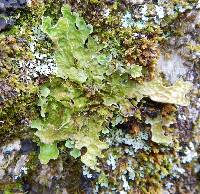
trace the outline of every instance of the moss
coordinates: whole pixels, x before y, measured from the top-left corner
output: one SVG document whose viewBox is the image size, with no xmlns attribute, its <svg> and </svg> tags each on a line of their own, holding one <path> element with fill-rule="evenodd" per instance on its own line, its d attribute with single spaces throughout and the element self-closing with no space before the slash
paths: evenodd
<svg viewBox="0 0 200 194">
<path fill-rule="evenodd" d="M 44 2 L 42 1 L 33 1 L 30 7 L 26 7 L 26 9 L 20 10 L 16 10 L 12 17 L 14 19 L 16 19 L 15 25 L 10 29 L 2 33 L 0 37 L 0 64 L 1 68 L 0 83 L 0 89 L 3 96 L 1 96 L 2 100 L 0 105 L 2 109 L 0 119 L 4 122 L 1 122 L 1 133 L 0 131 L 2 145 L 6 141 L 11 141 L 12 138 L 17 137 L 22 137 L 32 136 L 33 130 L 30 130 L 29 125 L 29 121 L 37 116 L 37 109 L 35 105 L 37 98 L 36 94 L 39 80 L 35 80 L 32 82 L 27 84 L 21 80 L 20 73 L 18 68 L 14 62 L 18 59 L 28 60 L 32 58 L 32 55 L 28 46 L 30 40 L 30 36 L 33 34 L 32 29 L 34 27 L 40 25 L 43 14 L 50 15 L 55 19 L 59 16 L 58 12 L 60 11 L 60 4 L 57 2 L 55 7 L 55 1 L 49 0 Z M 41 49 L 51 50 L 53 48 L 46 46 L 46 44 L 40 45 Z"/>
<path fill-rule="evenodd" d="M 20 181 L 15 181 L 17 182 L 9 183 L 11 182 L 7 183 L 5 183 L 1 184 L 0 182 L 0 191 L 4 193 L 5 194 L 13 194 L 17 192 L 23 192 L 22 185 Z"/>
<path fill-rule="evenodd" d="M 26 95 L 23 97 L 21 97 L 17 99 L 13 99 L 6 102 L 6 104 L 1 112 L 1 116 L 0 118 L 3 122 L 1 129 L 0 136 L 1 134 L 1 144 L 5 143 L 5 141 L 10 141 L 15 137 L 19 137 L 23 138 L 27 136 L 31 131 L 28 129 L 27 124 L 29 123 L 29 119 L 31 119 L 37 116 L 36 111 L 34 107 L 35 106 L 33 102 L 35 101 L 35 97 L 33 96 L 31 97 Z"/>
<path fill-rule="evenodd" d="M 53 22 L 56 22 L 59 18 L 60 16 L 61 18 L 61 10 L 62 4 L 62 0 L 45 0 L 45 9 L 44 16 L 51 16 L 53 18 Z"/>
<path fill-rule="evenodd" d="M 1 53 L 0 57 L 1 61 L 1 68 L 2 72 L 0 79 L 1 100 L 1 114 L 0 118 L 3 122 L 1 124 L 1 143 L 3 143 L 7 140 L 11 140 L 14 137 L 18 137 L 18 135 L 24 133 L 24 131 L 22 128 L 26 128 L 27 123 L 29 118 L 33 118 L 33 115 L 36 114 L 34 108 L 35 94 L 37 90 L 37 87 L 31 84 L 26 84 L 21 81 L 18 74 L 18 69 L 14 65 L 12 61 L 13 57 L 17 58 L 26 53 L 26 50 L 20 42 L 12 35 L 6 36 L 7 35 L 1 37 L 1 41 L 0 43 L 1 49 Z M 21 128 L 21 132 L 19 129 Z"/>
</svg>

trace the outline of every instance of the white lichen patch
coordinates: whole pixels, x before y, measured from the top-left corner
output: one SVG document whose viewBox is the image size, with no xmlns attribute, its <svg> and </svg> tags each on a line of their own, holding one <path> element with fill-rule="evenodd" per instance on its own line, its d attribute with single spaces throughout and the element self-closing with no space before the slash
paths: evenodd
<svg viewBox="0 0 200 194">
<path fill-rule="evenodd" d="M 21 147 L 21 145 L 20 140 L 16 140 L 2 147 L 2 153 L 6 154 L 10 154 L 15 151 L 19 151 Z"/>
<path fill-rule="evenodd" d="M 130 188 L 129 183 L 124 175 L 123 174 L 121 178 L 123 182 L 123 187 L 126 191 L 129 190 L 130 190 Z"/>
<path fill-rule="evenodd" d="M 104 9 L 103 15 L 104 17 L 108 17 L 110 14 L 110 9 L 108 8 L 106 9 Z"/>
<path fill-rule="evenodd" d="M 171 175 L 172 173 L 173 177 L 178 178 L 183 174 L 185 173 L 185 169 L 180 166 L 181 165 L 174 164 L 172 169 L 170 173 Z"/>
<path fill-rule="evenodd" d="M 126 168 L 128 169 L 127 170 L 129 175 L 129 180 L 134 180 L 136 176 L 134 169 L 130 166 Z"/>
<path fill-rule="evenodd" d="M 124 133 L 123 131 L 119 129 L 120 130 L 115 131 L 114 130 L 109 138 L 107 138 L 107 143 L 111 146 L 117 146 L 125 144 L 123 145 L 129 146 L 125 149 L 125 153 L 130 154 L 132 157 L 137 151 L 142 150 L 149 151 L 150 149 L 149 145 L 148 147 L 146 140 L 147 141 L 149 137 L 149 134 L 145 131 L 141 131 L 138 135 L 134 137 L 129 134 Z"/>
<path fill-rule="evenodd" d="M 121 21 L 122 23 L 122 27 L 128 28 L 126 27 L 132 27 L 134 25 L 134 21 L 130 12 L 127 11 L 125 15 L 123 17 Z"/>
<path fill-rule="evenodd" d="M 184 61 L 176 52 L 172 52 L 174 53 L 169 57 L 171 58 L 166 58 L 162 53 L 158 61 L 158 69 L 165 74 L 167 79 L 172 83 L 175 83 L 180 77 L 185 75 L 186 74 L 188 70 L 186 66 L 184 66 Z"/>
<path fill-rule="evenodd" d="M 155 8 L 155 10 L 156 16 L 154 17 L 154 21 L 157 23 L 161 23 L 159 22 L 163 19 L 165 15 L 164 8 L 165 7 L 156 5 Z"/>
<path fill-rule="evenodd" d="M 198 155 L 195 149 L 195 147 L 193 143 L 191 142 L 190 141 L 188 148 L 187 146 L 184 152 L 185 156 L 182 157 L 182 163 L 188 163 L 192 162 L 195 158 L 197 158 Z"/>
<path fill-rule="evenodd" d="M 143 22 L 149 21 L 148 20 L 148 16 L 147 18 L 148 10 L 147 6 L 148 5 L 144 4 L 141 9 L 141 15 L 142 13 L 141 18 Z"/>
<path fill-rule="evenodd" d="M 21 155 L 21 156 L 17 162 L 14 169 L 9 169 L 12 170 L 8 173 L 12 174 L 13 178 L 16 179 L 20 178 L 22 175 L 27 173 L 27 167 L 25 166 L 28 160 L 28 155 Z"/>
<path fill-rule="evenodd" d="M 42 75 L 44 76 L 48 76 L 56 73 L 56 66 L 57 66 L 55 62 L 54 57 L 48 50 L 49 49 L 41 48 L 40 45 L 42 44 L 51 44 L 46 41 L 46 35 L 38 28 L 36 27 L 32 29 L 33 34 L 30 36 L 30 40 L 28 43 L 27 48 L 31 54 L 32 55 L 30 59 L 26 59 L 22 58 L 23 59 L 18 59 L 17 61 L 13 60 L 16 64 L 20 72 L 21 78 L 24 82 L 28 82 Z"/>
<path fill-rule="evenodd" d="M 134 10 L 127 11 L 121 20 L 122 26 L 126 28 L 133 27 L 141 29 L 146 27 L 147 25 L 148 27 L 148 23 L 154 23 L 155 26 L 159 26 L 163 20 L 165 23 L 165 18 L 168 17 L 175 17 L 179 13 L 183 13 L 194 8 L 199 7 L 199 3 L 196 2 L 188 4 L 186 3 L 184 4 L 180 2 L 177 2 L 176 4 L 171 1 L 160 0 L 155 3 L 151 4 L 151 6 L 149 6 L 149 2 L 147 0 L 146 2 L 142 1 L 136 1 L 132 0 L 128 2 L 130 2 L 133 4 L 138 4 L 138 8 Z"/>
<path fill-rule="evenodd" d="M 31 79 L 36 78 L 42 75 L 49 76 L 47 75 L 55 74 L 56 70 L 56 65 L 52 56 L 46 54 L 38 53 L 37 52 L 33 54 L 34 58 L 33 60 L 25 61 L 24 60 L 18 61 L 18 66 L 23 75 L 24 79 L 29 80 L 33 80 Z"/>
<path fill-rule="evenodd" d="M 90 173 L 90 169 L 85 165 L 82 167 L 83 171 L 82 170 L 83 175 L 90 179 L 91 177 L 92 179 L 92 174 Z"/>
<path fill-rule="evenodd" d="M 115 170 L 116 168 L 116 157 L 115 157 L 111 154 L 110 154 L 107 161 L 107 164 L 112 167 L 112 170 Z"/>
</svg>

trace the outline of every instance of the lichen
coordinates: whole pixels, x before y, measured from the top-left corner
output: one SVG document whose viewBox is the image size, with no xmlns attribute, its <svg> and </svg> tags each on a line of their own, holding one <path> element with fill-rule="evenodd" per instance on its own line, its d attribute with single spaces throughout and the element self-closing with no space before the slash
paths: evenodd
<svg viewBox="0 0 200 194">
<path fill-rule="evenodd" d="M 148 96 L 155 101 L 168 102 L 187 105 L 185 101 L 184 96 L 190 88 L 186 83 L 179 82 L 170 88 L 165 88 L 159 80 L 155 80 L 141 84 L 136 83 L 134 80 L 129 79 L 129 73 L 132 78 L 142 75 L 140 66 L 133 66 L 131 69 L 125 68 L 123 72 L 110 69 L 111 58 L 100 52 L 103 48 L 103 45 L 98 44 L 90 35 L 92 31 L 92 27 L 86 24 L 83 19 L 76 14 L 71 12 L 70 7 L 67 5 L 62 8 L 63 17 L 58 20 L 56 25 L 52 26 L 50 17 L 43 19 L 42 30 L 49 35 L 56 45 L 55 57 L 57 64 L 57 68 L 56 77 L 62 78 L 51 82 L 40 90 L 38 105 L 41 107 L 41 116 L 45 119 L 34 121 L 31 126 L 38 129 L 36 135 L 41 139 L 43 143 L 52 143 L 70 138 L 75 141 L 75 148 L 80 149 L 85 146 L 87 150 L 86 154 L 80 157 L 83 162 L 94 170 L 97 162 L 95 158 L 101 156 L 101 150 L 106 149 L 106 144 L 98 140 L 98 134 L 103 128 L 107 127 L 112 118 L 112 114 L 116 115 L 120 113 L 124 117 L 131 116 L 130 107 L 133 106 L 129 100 L 135 97 L 139 100 L 144 97 Z M 112 107 L 114 113 L 110 113 L 109 108 Z M 181 97 L 176 96 L 176 101 L 173 101 L 176 94 Z M 99 109 L 91 108 L 97 106 Z M 182 84 L 184 88 L 180 90 Z M 95 142 L 99 142 L 97 147 Z M 77 129 L 81 132 L 76 133 Z M 46 112 L 49 115 L 46 117 Z M 94 128 L 97 131 L 93 132 Z M 91 143 L 93 138 L 94 143 Z M 179 88 L 176 88 L 178 84 Z"/>
</svg>

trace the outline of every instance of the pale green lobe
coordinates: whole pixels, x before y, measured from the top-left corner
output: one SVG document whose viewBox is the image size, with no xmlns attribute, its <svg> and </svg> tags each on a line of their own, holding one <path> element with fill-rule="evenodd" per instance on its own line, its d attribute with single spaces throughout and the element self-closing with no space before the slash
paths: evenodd
<svg viewBox="0 0 200 194">
<path fill-rule="evenodd" d="M 108 96 L 107 98 L 107 96 L 103 98 L 104 102 L 105 105 L 108 106 L 117 105 L 117 101 L 115 97 L 113 96 Z"/>
<path fill-rule="evenodd" d="M 47 104 L 47 99 L 42 97 L 40 99 L 39 97 L 38 106 L 42 107 L 41 108 L 40 115 L 43 117 L 45 117 L 45 115 L 48 103 Z"/>
<path fill-rule="evenodd" d="M 45 129 L 41 130 L 39 130 L 34 134 L 40 138 L 41 142 L 49 144 L 54 142 L 57 141 L 63 141 L 69 137 L 69 136 L 74 130 L 70 128 L 66 129 L 68 128 L 63 129 L 63 128 L 58 130 L 54 125 L 48 124 L 50 125 L 47 125 Z"/>
<path fill-rule="evenodd" d="M 43 86 L 40 90 L 40 96 L 45 97 L 46 98 L 50 93 L 49 87 L 48 89 L 45 85 L 44 88 Z"/>
<path fill-rule="evenodd" d="M 75 135 L 75 143 L 76 141 L 75 147 L 80 150 L 82 147 L 86 147 L 87 149 L 87 153 L 86 151 L 85 155 L 81 156 L 81 161 L 86 165 L 92 169 L 98 171 L 98 169 L 96 165 L 97 163 L 97 157 L 102 157 L 102 153 L 101 155 L 102 150 L 107 149 L 108 147 L 108 145 L 104 142 L 100 141 L 99 138 L 98 134 L 94 132 L 90 132 L 86 134 L 88 135 L 87 136 L 83 133 L 79 133 Z"/>
<path fill-rule="evenodd" d="M 70 148 L 74 148 L 74 141 L 70 140 L 66 140 L 65 145 L 65 147 Z"/>
<path fill-rule="evenodd" d="M 172 143 L 172 138 L 169 136 L 164 135 L 162 127 L 163 126 L 159 123 L 155 123 L 157 124 L 153 124 L 151 129 L 152 133 L 152 141 L 158 143 L 166 145 L 168 145 Z"/>
<path fill-rule="evenodd" d="M 171 86 L 164 86 L 161 80 L 162 79 L 157 78 L 149 82 L 144 82 L 144 84 L 142 85 L 138 85 L 138 90 L 143 96 L 147 96 L 153 100 L 154 101 L 165 103 L 178 104 L 176 105 L 187 106 L 190 104 L 189 100 L 186 96 L 192 88 L 192 83 L 179 80 L 173 85 Z"/>
<path fill-rule="evenodd" d="M 55 58 L 58 66 L 57 69 L 57 76 L 65 79 L 69 79 L 74 82 L 83 83 L 87 80 L 88 75 L 82 68 L 86 67 L 92 58 L 92 54 L 89 49 L 84 48 L 85 43 L 89 36 L 92 31 L 92 27 L 86 24 L 84 20 L 76 14 L 72 13 L 70 7 L 66 5 L 62 7 L 62 12 L 63 16 L 58 21 L 56 25 L 52 26 L 50 18 L 43 18 L 42 29 L 44 32 L 48 34 L 50 38 L 54 41 L 57 47 L 55 54 Z M 77 60 L 77 64 L 75 64 L 75 60 Z M 76 66 L 81 67 L 77 69 Z"/>
<path fill-rule="evenodd" d="M 43 125 L 41 120 L 37 119 L 38 120 L 33 120 L 31 124 L 31 128 L 35 128 L 39 130 L 42 130 L 42 127 Z"/>
<path fill-rule="evenodd" d="M 39 157 L 40 161 L 42 164 L 46 164 L 52 159 L 57 159 L 59 155 L 59 151 L 57 147 L 57 144 L 53 143 L 55 144 L 41 144 L 40 147 L 40 152 Z"/>
<path fill-rule="evenodd" d="M 70 80 L 80 83 L 84 83 L 87 79 L 87 74 L 82 70 L 77 69 L 74 67 L 70 67 L 72 68 L 68 69 L 67 73 Z"/>
<path fill-rule="evenodd" d="M 156 143 L 162 144 L 164 145 L 168 145 L 172 144 L 172 138 L 169 134 L 167 137 L 164 133 L 163 126 L 165 126 L 165 124 L 163 120 L 160 116 L 157 117 L 153 119 L 149 118 L 147 118 L 145 122 L 148 124 L 151 124 L 151 128 L 152 136 L 151 140 Z"/>
<path fill-rule="evenodd" d="M 81 153 L 79 149 L 74 148 L 70 151 L 70 155 L 76 159 L 77 158 L 81 156 Z"/>
<path fill-rule="evenodd" d="M 142 76 L 142 67 L 138 65 L 132 65 L 130 69 L 130 73 L 132 78 L 137 78 Z"/>
</svg>

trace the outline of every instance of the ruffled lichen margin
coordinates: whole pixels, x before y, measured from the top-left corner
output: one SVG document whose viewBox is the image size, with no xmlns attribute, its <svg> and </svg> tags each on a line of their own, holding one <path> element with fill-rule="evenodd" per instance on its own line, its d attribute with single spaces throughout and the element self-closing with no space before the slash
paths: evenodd
<svg viewBox="0 0 200 194">
<path fill-rule="evenodd" d="M 104 129 L 109 128 L 109 123 L 115 121 L 117 116 L 121 116 L 123 120 L 127 117 L 128 112 L 125 107 L 132 108 L 131 100 L 136 99 L 136 103 L 146 96 L 155 101 L 166 103 L 171 103 L 188 106 L 189 102 L 185 96 L 191 90 L 191 83 L 178 81 L 174 86 L 165 87 L 159 78 L 154 78 L 154 80 L 140 84 L 131 79 L 135 68 L 137 72 L 137 66 L 133 65 L 131 69 L 125 68 L 123 73 L 118 70 L 110 70 L 112 58 L 112 53 L 103 54 L 103 48 L 106 47 L 97 43 L 90 35 L 92 32 L 92 27 L 86 24 L 84 20 L 76 14 L 71 12 L 70 6 L 64 5 L 61 10 L 63 17 L 59 18 L 58 23 L 52 26 L 50 17 L 43 19 L 42 29 L 52 40 L 56 45 L 55 59 L 57 64 L 56 77 L 62 78 L 55 81 L 53 79 L 41 88 L 39 96 L 40 98 L 38 104 L 41 108 L 41 116 L 45 119 L 36 120 L 32 122 L 32 128 L 38 128 L 36 135 L 40 138 L 43 143 L 52 145 L 52 151 L 55 155 L 47 155 L 48 159 L 40 161 L 46 163 L 50 159 L 55 159 L 59 155 L 54 151 L 55 143 L 67 139 L 71 139 L 74 143 L 74 148 L 79 150 L 83 147 L 87 148 L 86 153 L 81 158 L 82 162 L 92 169 L 97 171 L 96 162 L 96 156 L 101 157 L 101 150 L 108 148 L 108 146 L 99 140 L 99 133 Z M 45 153 L 41 152 L 39 158 L 44 158 Z M 142 76 L 141 70 L 137 77 Z M 162 142 L 162 135 L 160 140 L 156 140 Z"/>
</svg>

